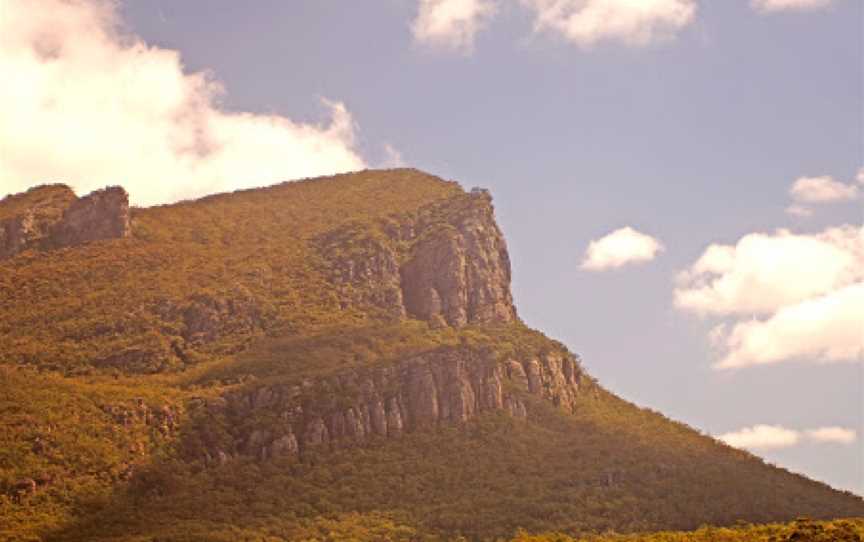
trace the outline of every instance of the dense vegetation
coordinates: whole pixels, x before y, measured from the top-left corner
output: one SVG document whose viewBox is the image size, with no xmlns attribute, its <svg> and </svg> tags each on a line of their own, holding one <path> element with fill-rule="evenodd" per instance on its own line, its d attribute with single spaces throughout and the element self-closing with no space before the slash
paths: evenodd
<svg viewBox="0 0 864 542">
<path fill-rule="evenodd" d="M 170 206 L 133 210 L 134 237 L 47 252 L 30 251 L 0 264 L 0 540 L 388 540 L 511 539 L 519 529 L 544 535 L 518 535 L 517 540 L 561 540 L 610 531 L 633 532 L 790 520 L 801 515 L 820 518 L 864 516 L 862 499 L 768 465 L 750 454 L 727 447 L 683 425 L 619 399 L 595 383 L 585 387 L 575 414 L 566 414 L 536 396 L 525 396 L 530 417 L 522 421 L 494 411 L 462 424 L 411 432 L 398 439 L 375 438 L 365 444 L 270 460 L 242 456 L 217 467 L 188 452 L 201 427 L 189 412 L 192 402 L 270 383 L 290 383 L 336 374 L 349 368 L 386 365 L 416 354 L 457 347 L 481 351 L 495 359 L 528 358 L 565 347 L 520 323 L 452 328 L 394 316 L 366 302 L 375 296 L 334 285 L 332 261 L 359 257 L 408 216 L 434 222 L 473 205 L 457 185 L 411 170 L 392 170 L 286 184 Z M 832 535 L 862 528 L 857 522 L 800 524 L 656 534 L 647 540 L 788 540 L 794 529 L 821 530 Z M 23 203 L 24 197 L 0 201 L 0 216 Z M 225 427 L 208 427 L 212 431 L 235 432 L 231 419 Z M 637 540 L 621 534 L 608 540 Z M 44 194 L 63 195 L 54 187 Z"/>
<path fill-rule="evenodd" d="M 647 534 L 617 535 L 600 535 L 577 539 L 559 533 L 538 535 L 520 534 L 512 542 L 859 542 L 864 539 L 864 520 L 841 520 L 830 522 L 822 522 L 805 519 L 799 519 L 787 524 L 745 525 L 729 528 L 705 527 L 689 532 L 662 532 Z"/>
</svg>

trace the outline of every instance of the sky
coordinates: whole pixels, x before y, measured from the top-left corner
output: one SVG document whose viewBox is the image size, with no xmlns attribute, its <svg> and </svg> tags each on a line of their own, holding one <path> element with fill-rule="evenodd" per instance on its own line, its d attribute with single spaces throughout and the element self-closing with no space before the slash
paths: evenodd
<svg viewBox="0 0 864 542">
<path fill-rule="evenodd" d="M 46 182 L 67 182 L 81 194 L 108 184 L 123 184 L 136 205 L 149 205 L 293 179 L 372 167 L 409 166 L 493 192 L 498 219 L 510 247 L 516 304 L 523 320 L 579 352 L 588 371 L 615 393 L 797 472 L 864 495 L 864 235 L 862 3 L 858 0 L 383 0 L 372 2 L 296 1 L 168 1 L 42 0 L 37 11 L 28 0 L 0 0 L 0 72 L 17 74 L 0 85 L 0 197 Z"/>
</svg>

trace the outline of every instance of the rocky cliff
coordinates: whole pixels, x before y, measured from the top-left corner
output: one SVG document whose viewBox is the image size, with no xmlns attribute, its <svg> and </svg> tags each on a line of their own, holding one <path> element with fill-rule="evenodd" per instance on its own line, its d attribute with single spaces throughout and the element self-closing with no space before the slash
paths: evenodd
<svg viewBox="0 0 864 542">
<path fill-rule="evenodd" d="M 198 416 L 204 443 L 199 451 L 206 461 L 223 463 L 233 456 L 244 455 L 265 459 L 270 457 L 301 454 L 314 449 L 332 449 L 358 444 L 373 437 L 394 438 L 405 432 L 437 425 L 462 423 L 483 412 L 502 411 L 516 418 L 527 418 L 526 394 L 536 395 L 569 412 L 574 412 L 577 396 L 593 384 L 575 357 L 565 352 L 548 353 L 522 360 L 497 361 L 487 353 L 467 348 L 454 349 L 418 355 L 388 366 L 354 369 L 320 379 L 306 379 L 299 383 L 256 386 L 213 399 L 193 402 L 192 416 Z M 219 417 L 230 426 L 244 428 L 226 441 L 207 435 L 207 428 L 222 425 L 213 421 Z"/>
<path fill-rule="evenodd" d="M 131 231 L 128 195 L 122 187 L 109 187 L 80 198 L 66 185 L 48 185 L 34 188 L 25 193 L 7 197 L 0 201 L 0 260 L 8 259 L 28 249 L 53 249 L 74 246 L 93 241 L 128 237 Z"/>
<path fill-rule="evenodd" d="M 408 316 L 458 328 L 470 324 L 514 322 L 517 317 L 510 290 L 510 262 L 505 240 L 495 221 L 491 197 L 485 190 L 476 190 L 424 208 L 416 213 L 383 222 L 377 229 L 356 231 L 349 226 L 326 237 L 319 243 L 332 271 L 331 276 L 344 300 L 342 305 L 369 304 L 382 309 L 395 318 Z"/>
</svg>

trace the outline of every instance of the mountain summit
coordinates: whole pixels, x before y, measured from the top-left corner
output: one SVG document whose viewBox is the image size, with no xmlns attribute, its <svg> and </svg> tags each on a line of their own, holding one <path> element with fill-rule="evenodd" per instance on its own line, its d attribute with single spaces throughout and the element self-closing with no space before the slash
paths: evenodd
<svg viewBox="0 0 864 542">
<path fill-rule="evenodd" d="M 361 539 L 420 540 L 509 537 L 519 529 L 578 533 L 696 527 L 700 525 L 864 515 L 863 499 L 776 467 L 608 393 L 565 346 L 526 326 L 518 317 L 510 289 L 510 261 L 489 194 L 410 169 L 363 172 L 295 182 L 152 208 L 129 208 L 125 191 L 115 187 L 80 198 L 62 185 L 45 186 L 0 201 L 0 403 L 4 422 L 0 435 L 0 538 L 11 540 L 290 540 L 323 538 L 334 532 Z"/>
</svg>

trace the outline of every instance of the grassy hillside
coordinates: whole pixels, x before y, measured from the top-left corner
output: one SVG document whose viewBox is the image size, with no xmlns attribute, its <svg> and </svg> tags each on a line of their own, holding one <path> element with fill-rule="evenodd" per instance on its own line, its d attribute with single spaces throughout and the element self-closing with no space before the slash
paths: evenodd
<svg viewBox="0 0 864 542">
<path fill-rule="evenodd" d="M 790 520 L 803 515 L 818 518 L 864 516 L 862 499 L 774 467 L 657 414 L 621 400 L 587 379 L 573 415 L 526 392 L 527 420 L 491 411 L 462 424 L 445 425 L 336 449 L 304 450 L 299 456 L 264 460 L 240 455 L 221 465 L 205 463 L 194 449 L 204 433 L 235 437 L 247 419 L 194 416 L 192 406 L 271 383 L 302 385 L 358 367 L 385 367 L 414 355 L 457 348 L 480 352 L 499 363 L 562 351 L 564 346 L 519 322 L 452 327 L 397 316 L 376 306 L 376 292 L 333 279 L 333 261 L 361 261 L 383 243 L 395 244 L 401 258 L 413 241 L 385 234 L 410 222 L 443 223 L 476 204 L 459 186 L 413 170 L 364 172 L 206 198 L 202 200 L 133 211 L 133 237 L 54 251 L 30 251 L 0 263 L 0 529 L 0 540 L 382 540 L 511 539 L 520 528 L 532 533 L 561 532 L 574 536 L 608 531 L 629 532 Z M 18 209 L 24 198 L 0 201 L 0 217 L 11 200 Z"/>
</svg>

